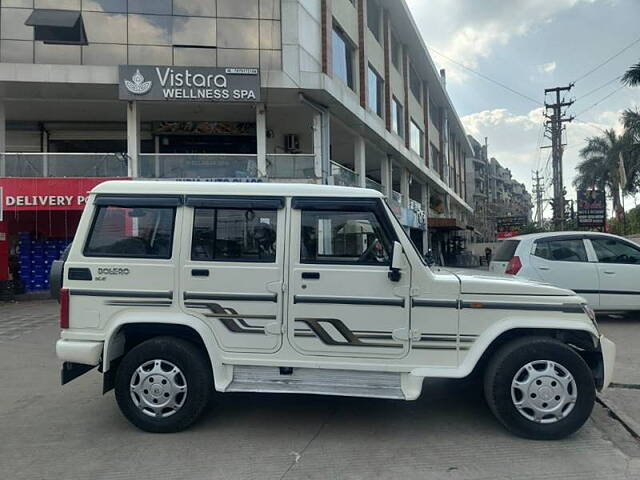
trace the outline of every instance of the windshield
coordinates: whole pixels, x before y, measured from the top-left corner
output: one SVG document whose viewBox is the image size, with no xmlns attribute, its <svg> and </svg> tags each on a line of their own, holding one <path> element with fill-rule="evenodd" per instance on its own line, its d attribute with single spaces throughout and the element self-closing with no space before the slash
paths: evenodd
<svg viewBox="0 0 640 480">
<path fill-rule="evenodd" d="M 423 254 L 419 250 L 411 238 L 407 233 L 405 229 L 399 221 L 391 209 L 385 198 L 384 202 L 387 208 L 387 211 L 392 220 L 396 225 L 402 232 L 404 237 L 408 240 L 410 244 L 418 255 L 422 263 L 426 266 L 428 266 L 425 260 Z"/>
<path fill-rule="evenodd" d="M 505 240 L 502 244 L 498 249 L 493 260 L 499 262 L 506 262 L 510 261 L 513 257 L 518 246 L 520 242 L 519 240 Z"/>
</svg>

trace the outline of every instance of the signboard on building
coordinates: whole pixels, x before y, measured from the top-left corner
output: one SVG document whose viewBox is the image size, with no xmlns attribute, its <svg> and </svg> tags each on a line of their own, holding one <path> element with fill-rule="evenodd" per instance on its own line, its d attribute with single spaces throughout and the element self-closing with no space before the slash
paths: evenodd
<svg viewBox="0 0 640 480">
<path fill-rule="evenodd" d="M 512 216 L 508 217 L 497 217 L 496 220 L 497 233 L 496 237 L 499 239 L 510 238 L 519 235 L 522 229 L 528 222 L 528 218 L 525 216 Z"/>
<path fill-rule="evenodd" d="M 86 177 L 88 178 L 0 178 L 0 220 L 4 213 L 13 211 L 46 210 L 83 210 L 87 200 L 88 192 L 101 183 L 112 179 L 106 178 Z"/>
<path fill-rule="evenodd" d="M 577 193 L 577 216 L 578 226 L 583 227 L 604 227 L 606 222 L 606 196 L 604 191 L 598 190 L 579 190 Z"/>
<path fill-rule="evenodd" d="M 216 102 L 220 103 L 260 102 L 260 71 L 256 68 L 190 67 L 134 65 L 119 65 L 119 96 L 120 100 L 163 101 L 183 101 Z"/>
</svg>

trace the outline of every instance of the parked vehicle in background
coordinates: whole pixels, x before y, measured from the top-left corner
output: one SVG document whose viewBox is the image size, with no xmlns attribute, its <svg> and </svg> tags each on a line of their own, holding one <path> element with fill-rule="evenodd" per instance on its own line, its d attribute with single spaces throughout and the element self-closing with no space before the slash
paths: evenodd
<svg viewBox="0 0 640 480">
<path fill-rule="evenodd" d="M 62 380 L 65 384 L 97 365 L 104 376 L 103 392 L 115 388 L 116 399 L 125 417 L 138 427 L 151 432 L 174 432 L 189 427 L 200 415 L 214 391 L 322 394 L 414 400 L 421 395 L 425 377 L 462 378 L 476 372 L 484 376 L 485 395 L 492 412 L 512 432 L 532 439 L 558 439 L 579 430 L 591 413 L 596 391 L 606 388 L 611 379 L 616 346 L 599 333 L 593 312 L 571 291 L 520 280 L 435 272 L 428 267 L 379 192 L 368 189 L 305 185 L 163 182 L 105 182 L 92 191 L 71 248 L 63 266 L 60 323 L 62 331 L 55 350 L 63 362 Z"/>
<path fill-rule="evenodd" d="M 586 299 L 594 310 L 607 311 L 623 311 L 640 310 L 640 246 L 624 238 L 610 234 L 586 232 L 547 232 L 514 237 L 503 242 L 490 266 L 490 271 L 548 283 L 564 288 L 572 290 Z"/>
</svg>

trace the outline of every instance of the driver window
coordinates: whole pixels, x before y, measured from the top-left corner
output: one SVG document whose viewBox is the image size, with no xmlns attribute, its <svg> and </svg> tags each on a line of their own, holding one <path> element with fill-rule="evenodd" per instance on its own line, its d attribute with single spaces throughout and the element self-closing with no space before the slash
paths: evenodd
<svg viewBox="0 0 640 480">
<path fill-rule="evenodd" d="M 599 263 L 620 264 L 640 264 L 640 249 L 637 249 L 632 246 L 620 241 L 608 238 L 600 238 L 596 239 L 590 239 L 595 250 Z"/>
<path fill-rule="evenodd" d="M 390 260 L 391 242 L 383 230 L 378 220 L 373 212 L 366 211 L 352 212 L 330 211 L 302 211 L 301 249 L 300 256 L 302 263 L 353 264 L 388 265 Z"/>
</svg>

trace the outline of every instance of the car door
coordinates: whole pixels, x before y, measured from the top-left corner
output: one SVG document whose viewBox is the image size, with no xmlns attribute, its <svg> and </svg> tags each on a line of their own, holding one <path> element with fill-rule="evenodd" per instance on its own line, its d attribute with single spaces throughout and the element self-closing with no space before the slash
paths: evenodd
<svg viewBox="0 0 640 480">
<path fill-rule="evenodd" d="M 393 244 L 397 237 L 380 199 L 352 199 L 295 198 L 292 203 L 291 218 L 291 264 L 289 270 L 288 339 L 298 352 L 309 355 L 363 357 L 402 357 L 408 353 L 410 312 L 409 297 L 411 272 L 405 255 L 403 259 L 406 266 L 399 281 L 392 281 L 389 276 Z"/>
<path fill-rule="evenodd" d="M 560 287 L 572 290 L 586 299 L 592 307 L 598 307 L 600 302 L 599 293 L 599 281 L 596 263 L 589 261 L 584 238 L 580 236 L 562 236 L 537 239 L 534 243 L 531 254 L 531 264 L 541 279 L 546 282 Z"/>
<path fill-rule="evenodd" d="M 187 222 L 183 234 L 183 244 L 181 276 L 181 299 L 184 310 L 200 318 L 211 327 L 220 346 L 224 351 L 239 352 L 271 353 L 278 350 L 282 344 L 283 321 L 283 295 L 285 220 L 284 199 L 275 197 L 237 197 L 188 197 L 186 201 Z"/>
<path fill-rule="evenodd" d="M 604 236 L 593 237 L 589 238 L 598 261 L 597 266 L 600 284 L 600 308 L 616 310 L 633 309 L 640 309 L 640 247 L 622 239 Z"/>
</svg>

